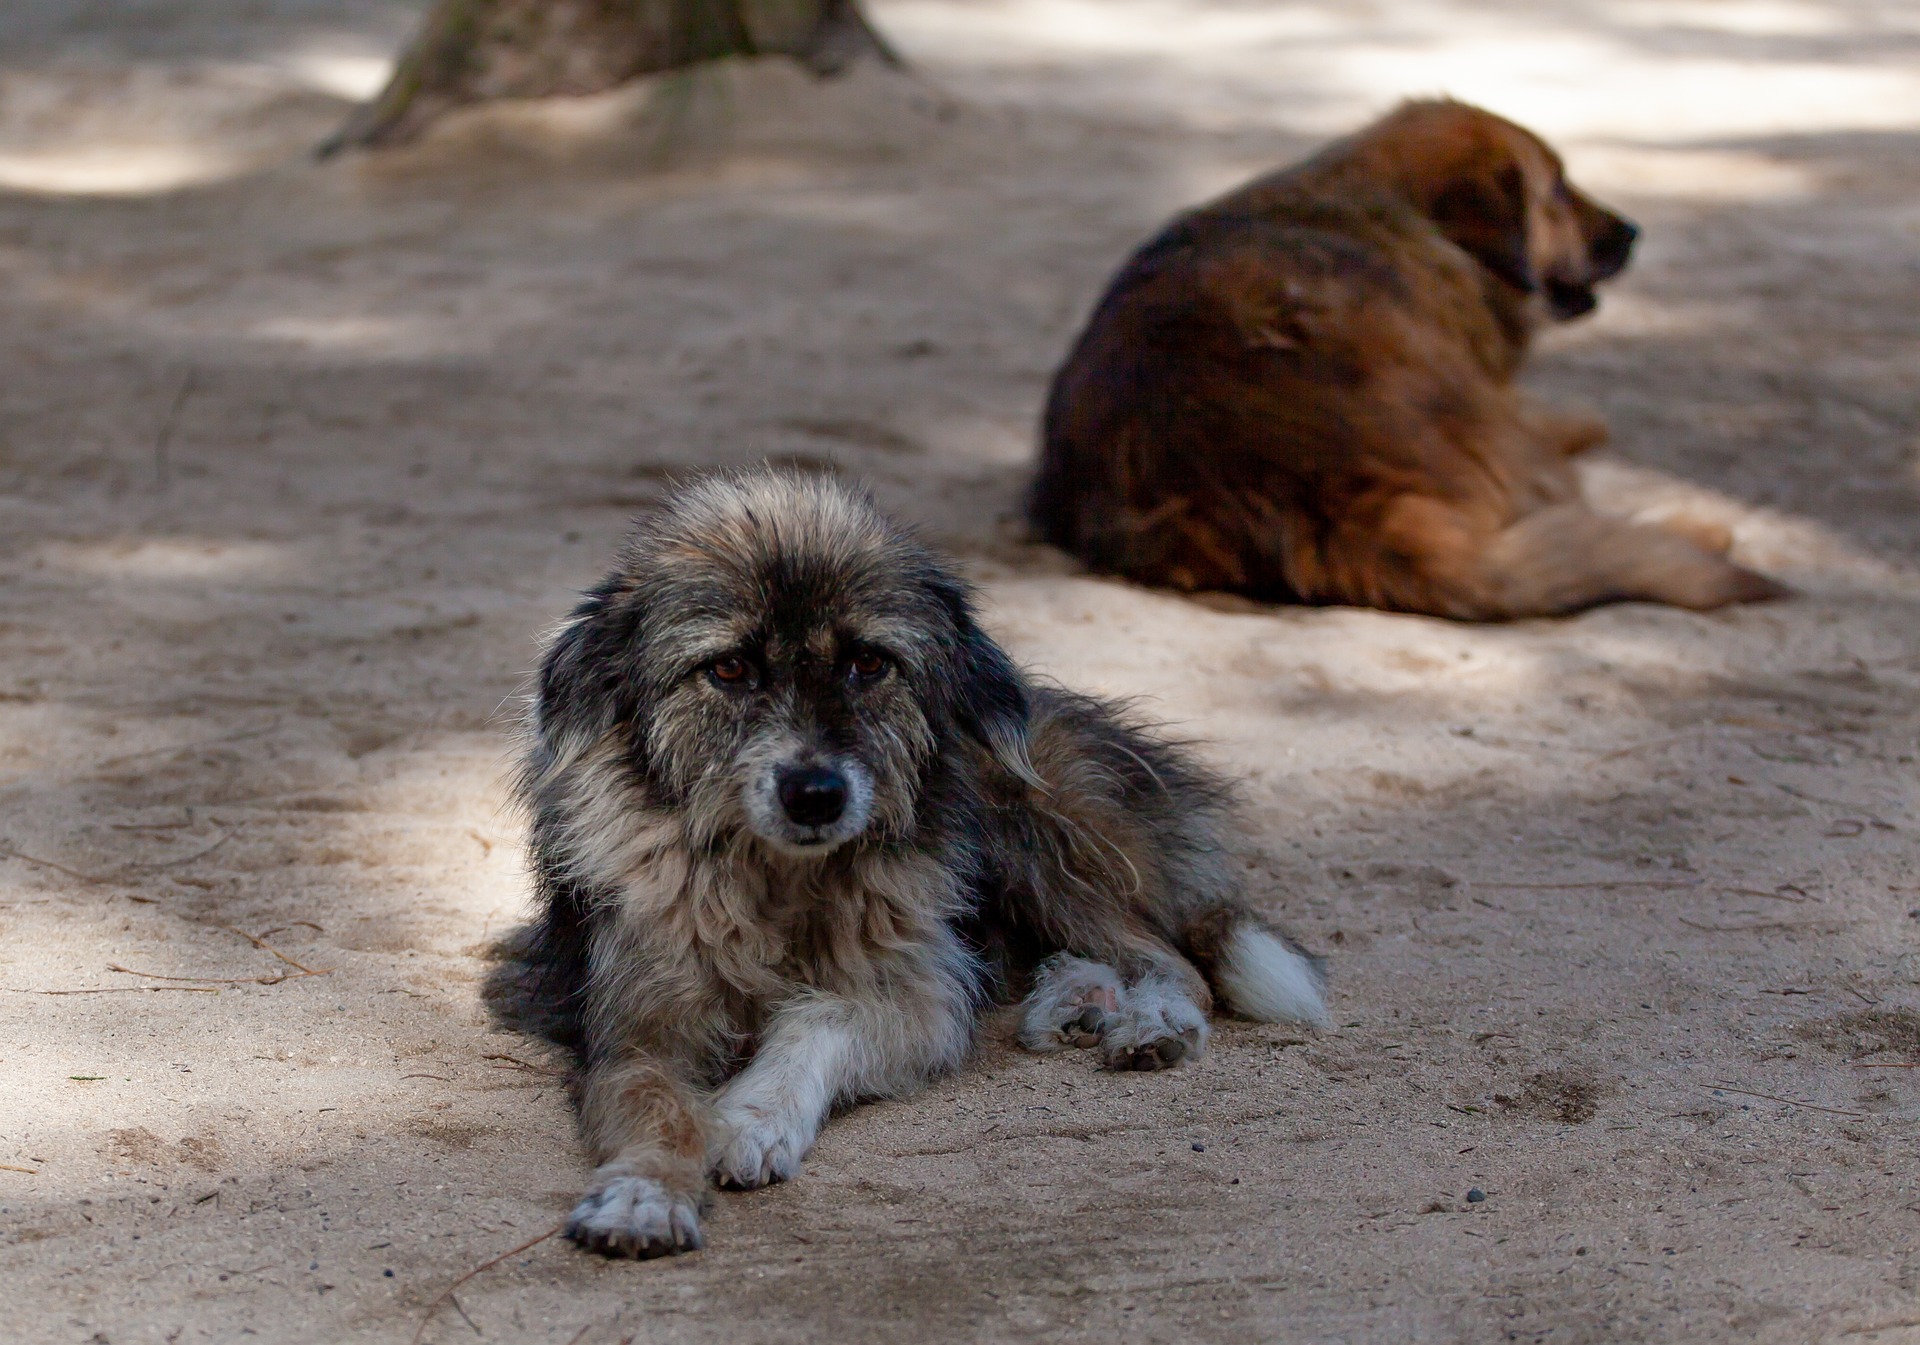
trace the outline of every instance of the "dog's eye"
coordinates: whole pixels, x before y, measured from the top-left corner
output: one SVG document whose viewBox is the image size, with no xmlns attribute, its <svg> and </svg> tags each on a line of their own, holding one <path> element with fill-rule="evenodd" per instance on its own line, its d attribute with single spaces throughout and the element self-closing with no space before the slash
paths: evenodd
<svg viewBox="0 0 1920 1345">
<path fill-rule="evenodd" d="M 741 688 L 752 684 L 752 666 L 744 659 L 737 656 L 728 656 L 717 660 L 708 667 L 708 676 L 716 685 L 726 688 Z"/>
<path fill-rule="evenodd" d="M 864 650 L 854 654 L 847 664 L 850 678 L 858 682 L 872 682 L 882 677 L 888 670 L 889 662 L 885 656 L 870 650 Z"/>
</svg>

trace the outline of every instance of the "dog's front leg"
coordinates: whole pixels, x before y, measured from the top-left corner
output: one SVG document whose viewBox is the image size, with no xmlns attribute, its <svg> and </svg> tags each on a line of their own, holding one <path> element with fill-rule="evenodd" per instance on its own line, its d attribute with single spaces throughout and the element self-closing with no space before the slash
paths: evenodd
<svg viewBox="0 0 1920 1345">
<path fill-rule="evenodd" d="M 866 1000 L 812 991 L 788 1001 L 775 1014 L 752 1061 L 715 1098 L 716 1135 L 711 1171 L 721 1184 L 745 1190 L 794 1177 L 833 1106 L 840 1101 L 910 1092 L 934 1073 L 958 1065 L 970 1043 L 972 1010 L 964 994 L 889 997 Z"/>
<path fill-rule="evenodd" d="M 627 1056 L 589 1067 L 580 1105 L 585 1137 L 598 1165 L 588 1190 L 569 1218 L 566 1234 L 584 1247 L 610 1254 L 646 1258 L 697 1249 L 703 1244 L 699 1220 L 709 1196 L 705 1172 L 709 1129 L 705 1111 L 686 1084 L 664 1062 L 644 1056 Z"/>
</svg>

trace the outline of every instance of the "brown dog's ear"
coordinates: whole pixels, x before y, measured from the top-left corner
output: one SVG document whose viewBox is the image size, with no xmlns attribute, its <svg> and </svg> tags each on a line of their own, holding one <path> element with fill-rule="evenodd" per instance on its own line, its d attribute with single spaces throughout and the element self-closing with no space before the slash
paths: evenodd
<svg viewBox="0 0 1920 1345">
<path fill-rule="evenodd" d="M 1426 212 L 1446 236 L 1503 281 L 1529 294 L 1541 288 L 1528 246 L 1526 181 L 1519 164 L 1509 163 L 1497 171 L 1460 178 L 1443 188 Z"/>
</svg>

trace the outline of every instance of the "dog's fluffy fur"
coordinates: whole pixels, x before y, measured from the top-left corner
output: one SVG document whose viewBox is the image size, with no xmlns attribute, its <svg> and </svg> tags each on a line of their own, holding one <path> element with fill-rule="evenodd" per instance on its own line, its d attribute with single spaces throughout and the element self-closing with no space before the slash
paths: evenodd
<svg viewBox="0 0 1920 1345">
<path fill-rule="evenodd" d="M 1701 609 L 1782 595 L 1780 585 L 1726 560 L 1726 530 L 1684 519 L 1659 527 L 1599 516 L 1583 502 L 1569 459 L 1606 438 L 1600 422 L 1554 414 L 1528 402 L 1510 383 L 1537 326 L 1590 312 L 1596 286 L 1625 266 L 1637 231 L 1569 185 L 1554 151 L 1524 129 L 1466 104 L 1414 101 L 1355 136 L 1179 218 L 1133 256 L 1113 282 L 1052 385 L 1029 514 L 1040 535 L 1100 570 L 1183 590 L 1233 590 L 1262 600 L 1357 604 L 1474 620 L 1561 614 L 1608 601 L 1642 599 Z"/>
<path fill-rule="evenodd" d="M 543 913 L 536 946 L 549 994 L 578 1033 L 582 1130 L 599 1168 L 568 1226 L 574 1240 L 607 1252 L 643 1256 L 697 1248 L 709 1179 L 748 1188 L 793 1176 L 831 1108 L 860 1098 L 904 1094 L 967 1055 L 979 1008 L 1001 990 L 1031 988 L 1020 1031 L 1029 1047 L 1096 1046 L 1114 1068 L 1162 1068 L 1202 1049 L 1214 995 L 1250 1018 L 1324 1019 L 1319 965 L 1242 904 L 1223 787 L 1184 754 L 1105 703 L 1032 682 L 978 626 L 965 583 L 862 498 L 823 480 L 763 472 L 704 479 L 637 526 L 611 575 L 589 593 L 551 643 L 540 672 L 519 793 L 531 816 L 531 856 Z"/>
</svg>

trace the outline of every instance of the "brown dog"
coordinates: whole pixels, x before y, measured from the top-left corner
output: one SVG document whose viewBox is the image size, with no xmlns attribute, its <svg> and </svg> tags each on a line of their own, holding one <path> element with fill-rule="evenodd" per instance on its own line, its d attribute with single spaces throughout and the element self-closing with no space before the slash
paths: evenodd
<svg viewBox="0 0 1920 1345">
<path fill-rule="evenodd" d="M 1053 383 L 1029 515 L 1043 537 L 1101 570 L 1185 590 L 1232 590 L 1265 600 L 1354 604 L 1467 619 L 1501 619 L 1564 613 L 1615 600 L 1650 600 L 1699 609 L 1784 595 L 1783 587 L 1724 558 L 1728 534 L 1709 525 L 1646 526 L 1598 515 L 1584 503 L 1569 458 L 1605 439 L 1601 423 L 1548 413 L 1511 386 L 1535 327 L 1592 311 L 1594 286 L 1625 267 L 1637 229 L 1570 187 L 1554 152 L 1526 130 L 1467 104 L 1413 101 L 1357 135 L 1181 217 L 1128 261 Z"/>
</svg>

